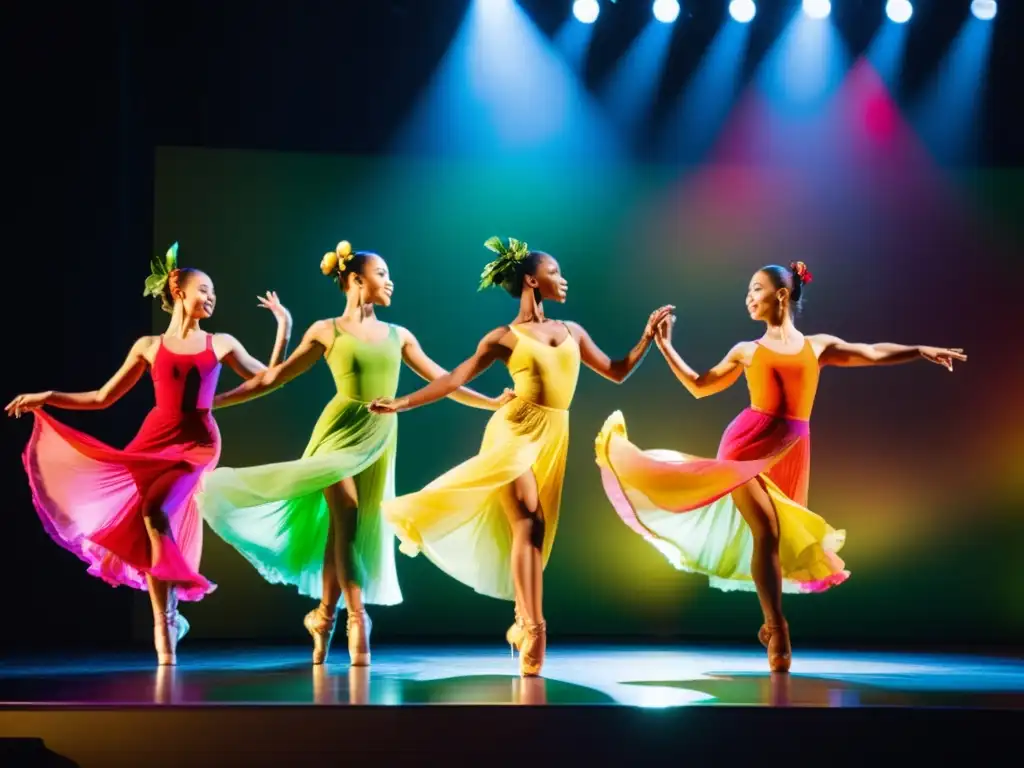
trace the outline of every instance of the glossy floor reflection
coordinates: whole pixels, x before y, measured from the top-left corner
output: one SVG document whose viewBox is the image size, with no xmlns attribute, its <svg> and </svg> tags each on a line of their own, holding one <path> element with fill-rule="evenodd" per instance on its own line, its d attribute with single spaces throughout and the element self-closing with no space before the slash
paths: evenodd
<svg viewBox="0 0 1024 768">
<path fill-rule="evenodd" d="M 891 653 L 801 652 L 790 676 L 769 676 L 763 652 L 691 648 L 683 649 L 577 646 L 552 650 L 542 679 L 519 679 L 516 662 L 496 650 L 472 648 L 377 648 L 372 669 L 349 669 L 344 649 L 326 667 L 310 667 L 308 649 L 182 650 L 178 668 L 154 668 L 149 654 L 9 659 L 0 664 L 0 702 L 10 704 L 113 704 L 334 705 L 603 705 L 660 708 L 698 705 L 829 707 L 883 706 L 989 708 L 1024 710 L 1024 660 L 984 657 Z"/>
</svg>

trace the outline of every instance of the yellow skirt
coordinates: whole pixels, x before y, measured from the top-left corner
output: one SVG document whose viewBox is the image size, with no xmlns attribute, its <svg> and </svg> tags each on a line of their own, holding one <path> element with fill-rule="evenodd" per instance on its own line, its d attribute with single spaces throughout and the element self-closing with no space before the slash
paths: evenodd
<svg viewBox="0 0 1024 768">
<path fill-rule="evenodd" d="M 421 491 L 395 498 L 382 504 L 384 519 L 394 527 L 403 553 L 413 557 L 421 551 L 444 572 L 482 594 L 499 599 L 514 600 L 511 560 L 512 530 L 501 497 L 516 479 L 532 470 L 537 483 L 541 516 L 544 522 L 543 564 L 548 562 L 557 527 L 568 445 L 568 411 L 543 407 L 517 398 L 496 411 L 487 424 L 479 453 L 434 480 Z"/>
</svg>

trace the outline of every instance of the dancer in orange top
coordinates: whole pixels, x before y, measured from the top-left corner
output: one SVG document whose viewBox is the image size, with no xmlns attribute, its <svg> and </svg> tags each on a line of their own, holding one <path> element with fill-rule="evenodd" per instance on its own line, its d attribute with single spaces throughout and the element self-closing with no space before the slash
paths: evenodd
<svg viewBox="0 0 1024 768">
<path fill-rule="evenodd" d="M 628 440 L 622 413 L 610 415 L 595 443 L 605 491 L 622 520 L 664 554 L 677 569 L 708 575 L 711 585 L 723 590 L 757 590 L 765 620 L 758 637 L 767 648 L 771 671 L 789 671 L 791 659 L 790 637 L 781 602 L 783 592 L 818 593 L 844 581 L 850 576 L 837 554 L 846 536 L 806 508 L 810 457 L 810 418 L 822 365 L 855 366 L 889 365 L 925 359 L 952 370 L 954 361 L 967 361 L 962 349 L 890 344 L 854 344 L 826 334 L 805 336 L 796 329 L 792 317 L 812 276 L 803 262 L 795 262 L 788 268 L 772 265 L 759 270 L 750 281 L 745 302 L 751 318 L 768 326 L 762 339 L 738 343 L 712 370 L 698 375 L 671 346 L 672 317 L 660 326 L 656 341 L 675 375 L 694 397 L 701 398 L 725 390 L 745 373 L 752 403 L 726 428 L 715 460 L 664 450 L 640 450 Z"/>
</svg>

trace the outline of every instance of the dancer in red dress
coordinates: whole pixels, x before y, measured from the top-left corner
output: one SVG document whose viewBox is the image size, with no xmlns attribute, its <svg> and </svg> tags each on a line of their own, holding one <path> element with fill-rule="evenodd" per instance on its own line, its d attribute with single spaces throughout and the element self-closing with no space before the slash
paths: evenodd
<svg viewBox="0 0 1024 768">
<path fill-rule="evenodd" d="M 212 316 L 216 299 L 211 278 L 195 268 L 177 268 L 177 244 L 173 245 L 163 262 L 155 262 L 144 293 L 159 299 L 173 318 L 163 336 L 145 336 L 136 341 L 119 371 L 99 390 L 81 393 L 43 392 L 17 396 L 5 408 L 10 417 L 33 412 L 35 426 L 22 456 L 36 509 L 46 531 L 57 543 L 86 561 L 89 573 L 109 583 L 149 590 L 154 616 L 154 639 L 159 665 L 176 664 L 176 645 L 189 626 L 177 610 L 177 600 L 197 601 L 216 587 L 198 572 L 202 546 L 202 524 L 193 498 L 203 473 L 215 466 L 220 453 L 220 433 L 210 410 L 223 362 L 247 379 L 266 369 L 228 334 L 212 334 L 199 330 L 199 322 Z M 102 410 L 114 404 L 140 380 L 148 367 L 153 380 L 156 402 L 135 437 L 123 450 L 115 449 L 54 419 L 40 408 L 44 406 L 75 410 Z M 278 331 L 270 365 L 275 365 L 285 353 L 292 319 L 272 291 L 258 300 L 278 319 Z"/>
</svg>

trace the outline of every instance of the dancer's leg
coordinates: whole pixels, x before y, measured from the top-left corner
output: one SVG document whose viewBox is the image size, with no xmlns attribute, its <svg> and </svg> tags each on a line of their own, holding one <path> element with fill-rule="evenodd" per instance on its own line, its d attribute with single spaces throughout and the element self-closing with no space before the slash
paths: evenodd
<svg viewBox="0 0 1024 768">
<path fill-rule="evenodd" d="M 543 662 L 546 640 L 546 627 L 543 612 L 543 562 L 544 520 L 539 504 L 538 488 L 533 472 L 529 471 L 517 479 L 502 495 L 502 503 L 508 517 L 512 533 L 511 568 L 515 592 L 517 612 L 522 617 L 522 630 L 516 638 L 511 630 L 508 634 L 510 641 L 519 640 L 521 669 L 525 675 L 538 675 Z"/>
<path fill-rule="evenodd" d="M 330 512 L 334 549 L 334 566 L 339 586 L 349 614 L 363 611 L 362 588 L 364 577 L 363 567 L 357 556 L 355 549 L 356 528 L 358 515 L 358 498 L 355 484 L 352 478 L 346 478 L 324 490 Z"/>
<path fill-rule="evenodd" d="M 159 665 L 176 665 L 176 644 L 187 629 L 187 625 L 177 613 L 177 602 L 174 586 L 147 573 L 146 577 L 154 621 L 154 643 Z M 164 542 L 173 540 L 168 517 L 162 506 L 173 486 L 183 473 L 167 473 L 150 486 L 142 502 L 141 512 L 149 541 L 150 563 L 154 567 L 162 559 Z"/>
<path fill-rule="evenodd" d="M 780 536 L 778 515 L 765 488 L 759 479 L 754 479 L 732 492 L 732 496 L 752 533 L 754 542 L 751 564 L 751 571 L 766 624 L 758 635 L 768 648 L 769 661 L 773 671 L 788 671 L 791 653 L 789 633 L 782 607 L 782 576 L 779 558 L 779 546 Z"/>
<path fill-rule="evenodd" d="M 325 489 L 324 496 L 329 512 L 328 533 L 325 545 L 322 579 L 322 596 L 320 605 L 304 617 L 304 625 L 314 640 L 313 664 L 317 665 L 325 663 L 336 623 L 338 604 L 343 592 L 344 579 L 339 564 L 345 562 L 339 556 L 339 529 L 344 536 L 345 530 L 339 527 L 339 510 L 345 507 L 355 509 L 356 503 L 356 496 L 354 484 L 351 479 L 345 479 Z"/>
<path fill-rule="evenodd" d="M 338 580 L 347 610 L 347 630 L 350 659 L 352 666 L 367 666 L 370 662 L 370 641 L 371 623 L 363 604 L 363 586 L 365 579 L 365 570 L 356 550 L 356 541 L 358 517 L 358 496 L 353 479 L 347 478 L 325 490 L 325 497 L 329 506 L 334 534 L 334 563 Z"/>
</svg>

